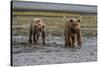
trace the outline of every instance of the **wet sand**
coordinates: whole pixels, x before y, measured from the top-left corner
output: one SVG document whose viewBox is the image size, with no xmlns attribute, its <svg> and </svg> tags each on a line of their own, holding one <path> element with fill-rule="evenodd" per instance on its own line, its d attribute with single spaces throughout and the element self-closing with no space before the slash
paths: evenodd
<svg viewBox="0 0 100 67">
<path fill-rule="evenodd" d="M 26 42 L 28 41 L 28 37 L 22 36 L 13 36 L 13 39 L 12 37 L 14 44 L 12 44 L 12 48 L 13 46 L 12 51 L 13 49 L 12 54 L 13 56 L 11 57 L 13 58 L 12 61 L 14 66 L 18 66 L 33 65 L 37 65 L 52 64 L 70 63 L 75 63 L 86 62 L 90 62 L 97 61 L 97 38 L 95 37 L 83 37 L 83 42 L 82 47 L 81 49 L 77 48 L 78 47 L 71 49 L 73 48 L 65 48 L 64 45 L 64 37 L 47 37 L 46 40 L 46 46 L 42 46 L 41 43 L 40 44 L 40 46 L 28 45 L 30 44 L 26 45 L 28 44 L 24 45 L 19 42 Z M 42 41 L 38 41 L 40 42 Z"/>
</svg>

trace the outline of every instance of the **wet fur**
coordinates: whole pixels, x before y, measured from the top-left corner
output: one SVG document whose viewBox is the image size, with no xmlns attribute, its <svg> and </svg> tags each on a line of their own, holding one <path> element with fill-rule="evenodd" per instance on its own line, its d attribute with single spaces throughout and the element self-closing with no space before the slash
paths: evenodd
<svg viewBox="0 0 100 67">
<path fill-rule="evenodd" d="M 65 29 L 64 33 L 65 37 L 65 47 L 69 47 L 74 48 L 75 46 L 75 42 L 77 42 L 78 46 L 81 47 L 82 41 L 82 39 L 80 27 L 80 19 L 76 19 L 73 18 L 69 19 L 68 20 L 65 24 Z"/>
<path fill-rule="evenodd" d="M 29 34 L 29 43 L 34 43 L 34 45 L 36 45 L 38 40 L 39 40 L 40 35 L 42 39 L 42 44 L 45 45 L 45 25 L 42 19 L 36 18 L 34 19 L 33 19 L 30 25 Z"/>
</svg>

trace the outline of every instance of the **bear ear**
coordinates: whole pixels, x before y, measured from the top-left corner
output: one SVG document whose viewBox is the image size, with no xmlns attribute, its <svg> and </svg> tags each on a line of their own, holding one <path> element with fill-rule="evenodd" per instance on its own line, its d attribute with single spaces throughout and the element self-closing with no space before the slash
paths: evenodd
<svg viewBox="0 0 100 67">
<path fill-rule="evenodd" d="M 40 20 L 35 21 L 38 22 L 40 22 Z"/>
<path fill-rule="evenodd" d="M 68 20 L 72 23 L 73 23 L 73 19 Z"/>
<path fill-rule="evenodd" d="M 80 23 L 80 19 L 76 20 Z"/>
<path fill-rule="evenodd" d="M 44 28 L 46 26 L 44 25 L 41 27 Z"/>
</svg>

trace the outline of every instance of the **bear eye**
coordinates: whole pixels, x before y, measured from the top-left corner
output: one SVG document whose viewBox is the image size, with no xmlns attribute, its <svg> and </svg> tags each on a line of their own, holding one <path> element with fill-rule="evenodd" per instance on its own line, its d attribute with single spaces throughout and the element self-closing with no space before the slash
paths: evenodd
<svg viewBox="0 0 100 67">
<path fill-rule="evenodd" d="M 79 22 L 80 22 L 80 19 L 76 20 Z"/>
</svg>

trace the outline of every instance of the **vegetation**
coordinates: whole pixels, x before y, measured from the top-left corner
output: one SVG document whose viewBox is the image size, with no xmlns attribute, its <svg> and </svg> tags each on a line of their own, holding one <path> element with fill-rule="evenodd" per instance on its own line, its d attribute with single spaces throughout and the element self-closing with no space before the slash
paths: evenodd
<svg viewBox="0 0 100 67">
<path fill-rule="evenodd" d="M 44 13 L 45 12 L 13 12 L 13 16 L 12 29 L 12 35 L 19 36 L 17 35 L 28 36 L 29 32 L 29 26 L 31 22 L 32 19 L 36 17 L 40 18 L 44 19 L 43 20 L 46 24 L 47 25 L 46 28 L 47 35 L 49 34 L 53 36 L 63 36 L 64 34 L 64 26 L 66 19 L 65 20 L 64 16 L 81 16 L 81 25 L 82 35 L 85 36 L 96 36 L 97 34 L 97 25 L 96 21 L 97 23 L 96 18 L 97 17 L 93 15 L 89 16 L 88 15 L 82 16 L 78 14 L 75 14 L 71 13 L 73 14 L 69 13 L 70 14 L 66 13 L 62 13 L 60 12 L 56 13 L 50 12 L 52 13 L 48 12 Z M 39 16 L 40 15 L 42 16 Z"/>
</svg>

